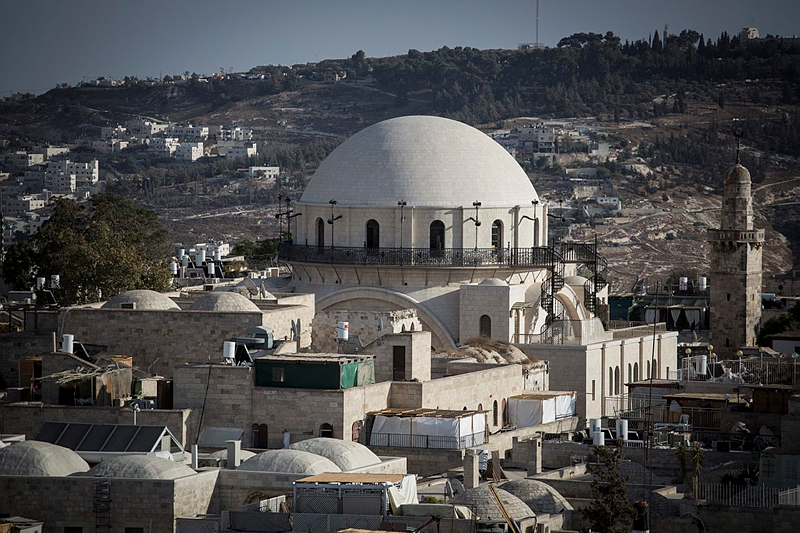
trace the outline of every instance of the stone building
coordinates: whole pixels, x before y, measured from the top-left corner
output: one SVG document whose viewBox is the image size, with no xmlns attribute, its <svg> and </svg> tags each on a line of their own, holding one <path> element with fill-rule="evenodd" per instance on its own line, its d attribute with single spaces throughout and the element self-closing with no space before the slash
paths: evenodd
<svg viewBox="0 0 800 533">
<path fill-rule="evenodd" d="M 762 251 L 764 240 L 764 229 L 754 229 L 750 172 L 738 162 L 725 173 L 720 229 L 709 229 L 708 238 L 712 248 L 711 271 L 711 340 L 717 353 L 723 358 L 732 356 L 739 348 L 755 346 L 757 330 L 761 315 Z"/>
</svg>

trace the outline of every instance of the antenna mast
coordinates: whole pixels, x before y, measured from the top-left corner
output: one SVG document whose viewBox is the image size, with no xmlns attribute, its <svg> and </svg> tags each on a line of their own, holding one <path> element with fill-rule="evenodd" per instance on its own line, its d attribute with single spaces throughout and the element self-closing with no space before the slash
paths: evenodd
<svg viewBox="0 0 800 533">
<path fill-rule="evenodd" d="M 539 0 L 537 0 L 536 5 L 536 37 L 535 48 L 539 49 Z"/>
</svg>

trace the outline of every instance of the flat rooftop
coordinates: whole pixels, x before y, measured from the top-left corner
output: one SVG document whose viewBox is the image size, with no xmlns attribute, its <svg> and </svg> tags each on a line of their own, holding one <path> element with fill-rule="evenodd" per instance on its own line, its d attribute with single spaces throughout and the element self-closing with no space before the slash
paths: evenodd
<svg viewBox="0 0 800 533">
<path fill-rule="evenodd" d="M 296 480 L 296 483 L 329 483 L 352 484 L 371 484 L 390 483 L 394 484 L 399 483 L 405 478 L 400 474 L 361 473 L 323 473 Z"/>
<path fill-rule="evenodd" d="M 378 411 L 367 413 L 371 415 L 380 415 L 390 417 L 408 417 L 412 418 L 417 417 L 446 418 L 458 418 L 486 412 L 488 411 L 466 410 L 451 410 L 435 409 L 417 408 L 413 409 L 399 408 L 389 408 Z"/>
<path fill-rule="evenodd" d="M 255 362 L 262 361 L 288 363 L 345 363 L 375 360 L 375 355 L 356 355 L 323 353 L 302 353 L 300 354 L 278 355 L 271 354 L 262 356 L 255 358 Z"/>
<path fill-rule="evenodd" d="M 559 396 L 570 395 L 574 395 L 577 393 L 574 391 L 538 391 L 534 392 L 529 392 L 509 397 L 509 399 L 519 399 L 542 400 L 551 399 Z"/>
</svg>

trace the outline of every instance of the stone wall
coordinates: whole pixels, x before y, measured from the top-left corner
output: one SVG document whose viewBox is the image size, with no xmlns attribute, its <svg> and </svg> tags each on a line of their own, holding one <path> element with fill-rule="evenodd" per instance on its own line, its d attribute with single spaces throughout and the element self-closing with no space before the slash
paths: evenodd
<svg viewBox="0 0 800 533">
<path fill-rule="evenodd" d="M 126 527 L 142 527 L 145 531 L 174 532 L 176 512 L 182 515 L 205 514 L 216 510 L 212 501 L 217 477 L 217 471 L 209 471 L 178 480 L 156 480 L 112 479 L 110 485 L 112 532 L 123 532 Z M 44 533 L 60 533 L 68 526 L 83 527 L 85 531 L 95 531 L 94 492 L 96 479 L 87 477 L 66 477 L 0 476 L 0 512 L 29 517 L 44 521 Z"/>
<path fill-rule="evenodd" d="M 490 325 L 490 337 L 508 342 L 512 340 L 513 333 L 509 316 L 512 303 L 511 298 L 511 288 L 506 282 L 500 282 L 503 284 L 495 285 L 482 283 L 462 285 L 460 289 L 459 332 L 461 342 L 465 342 L 471 338 L 481 335 L 480 325 L 481 317 L 485 315 L 489 317 Z"/>
<path fill-rule="evenodd" d="M 36 402 L 24 403 L 0 404 L 0 415 L 4 420 L 4 432 L 24 434 L 28 440 L 35 438 L 45 421 L 85 423 L 132 424 L 132 412 L 128 409 L 122 409 L 114 407 L 70 406 L 46 405 Z M 137 423 L 141 425 L 166 425 L 178 441 L 187 447 L 187 427 L 191 411 L 183 409 L 173 410 L 142 410 L 137 415 Z"/>
<path fill-rule="evenodd" d="M 19 387 L 18 361 L 27 357 L 40 355 L 53 350 L 53 333 L 49 331 L 24 331 L 26 332 L 10 333 L 0 335 L 0 375 L 8 387 Z"/>
<path fill-rule="evenodd" d="M 358 336 L 365 346 L 371 343 L 383 335 L 388 334 L 422 330 L 422 324 L 417 317 L 416 310 L 412 309 L 404 309 L 402 310 L 368 310 L 360 311 L 338 310 L 325 310 L 317 312 L 312 323 L 312 349 L 317 352 L 324 353 L 336 353 L 338 348 L 336 328 L 339 321 L 349 321 L 349 335 Z"/>
</svg>

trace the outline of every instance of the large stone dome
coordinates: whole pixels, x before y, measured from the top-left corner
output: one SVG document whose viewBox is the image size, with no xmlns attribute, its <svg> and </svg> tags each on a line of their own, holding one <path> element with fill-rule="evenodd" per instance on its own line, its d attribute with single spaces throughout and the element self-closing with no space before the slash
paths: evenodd
<svg viewBox="0 0 800 533">
<path fill-rule="evenodd" d="M 164 294 L 150 290 L 131 290 L 119 294 L 113 297 L 102 306 L 103 309 L 121 309 L 123 304 L 135 304 L 135 309 L 140 310 L 179 310 L 180 308 L 174 301 Z"/>
<path fill-rule="evenodd" d="M 184 464 L 155 456 L 141 455 L 126 455 L 105 459 L 93 467 L 87 472 L 87 476 L 107 478 L 152 479 L 170 480 L 190 476 L 196 472 Z"/>
<path fill-rule="evenodd" d="M 482 520 L 504 520 L 503 514 L 489 486 L 484 486 L 468 489 L 457 494 L 451 499 L 450 503 L 468 506 Z M 516 521 L 535 516 L 534 512 L 520 499 L 501 488 L 496 488 L 497 492 L 510 517 Z"/>
<path fill-rule="evenodd" d="M 526 174 L 510 154 L 487 135 L 472 127 L 453 120 L 430 116 L 405 116 L 380 122 L 362 130 L 345 141 L 324 160 L 305 189 L 301 203 L 326 204 L 334 198 L 340 206 L 355 205 L 396 207 L 399 200 L 405 200 L 409 206 L 446 207 L 472 207 L 473 201 L 481 201 L 483 207 L 512 207 L 516 205 L 530 205 L 538 196 Z"/>
<path fill-rule="evenodd" d="M 536 513 L 556 514 L 568 510 L 572 510 L 572 506 L 560 493 L 550 486 L 543 482 L 531 479 L 520 479 L 503 483 L 500 487 L 505 491 L 517 497 L 525 503 L 530 509 Z"/>
<path fill-rule="evenodd" d="M 82 472 L 87 472 L 89 468 L 88 464 L 74 451 L 54 444 L 38 441 L 23 441 L 0 449 L 0 476 L 51 476 L 62 477 Z"/>
<path fill-rule="evenodd" d="M 319 455 L 305 451 L 289 449 L 274 449 L 260 453 L 241 463 L 238 470 L 287 473 L 291 474 L 314 475 L 329 472 L 341 472 L 341 469 L 328 459 Z"/>
<path fill-rule="evenodd" d="M 304 440 L 291 444 L 289 448 L 295 450 L 305 451 L 319 455 L 328 459 L 339 467 L 344 471 L 352 470 L 375 464 L 380 463 L 380 458 L 373 453 L 370 449 L 360 443 L 331 438 L 314 438 Z"/>
<path fill-rule="evenodd" d="M 192 305 L 191 310 L 196 311 L 235 312 L 259 312 L 260 310 L 252 301 L 238 292 L 226 291 L 214 291 L 200 298 Z"/>
</svg>

